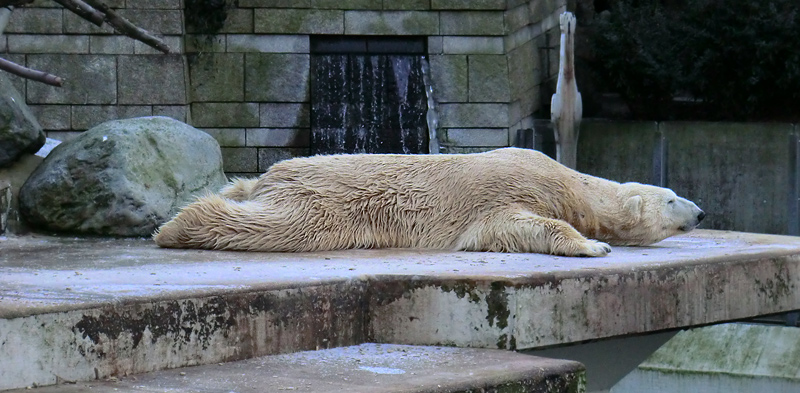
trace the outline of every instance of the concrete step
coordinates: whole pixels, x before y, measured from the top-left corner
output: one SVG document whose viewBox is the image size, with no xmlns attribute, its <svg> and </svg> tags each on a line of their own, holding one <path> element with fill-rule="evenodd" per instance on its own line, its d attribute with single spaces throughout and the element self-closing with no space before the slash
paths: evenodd
<svg viewBox="0 0 800 393">
<path fill-rule="evenodd" d="M 785 312 L 800 308 L 800 238 L 713 231 L 698 231 L 648 247 L 632 248 L 616 247 L 609 258 L 569 258 L 532 254 L 468 253 L 409 250 L 355 250 L 339 252 L 295 254 L 226 252 L 158 249 L 149 239 L 78 239 L 62 237 L 0 237 L 0 390 L 55 384 L 60 380 L 85 381 L 286 353 L 357 345 L 368 342 L 523 350 Z"/>
<path fill-rule="evenodd" d="M 87 383 L 61 380 L 62 385 L 33 389 L 21 389 L 7 392 L 68 393 L 110 392 L 126 393 L 143 392 L 194 392 L 215 393 L 244 392 L 280 392 L 293 391 L 322 393 L 337 392 L 362 392 L 366 393 L 393 392 L 498 392 L 579 393 L 585 391 L 584 369 L 580 363 L 524 355 L 508 351 L 479 349 L 381 344 L 363 344 L 357 346 L 270 356 L 229 363 L 184 368 Z"/>
</svg>

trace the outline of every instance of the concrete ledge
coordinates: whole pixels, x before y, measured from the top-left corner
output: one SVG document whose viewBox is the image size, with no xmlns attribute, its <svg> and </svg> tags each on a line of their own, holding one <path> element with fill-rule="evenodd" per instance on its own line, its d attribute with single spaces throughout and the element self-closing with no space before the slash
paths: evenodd
<svg viewBox="0 0 800 393">
<path fill-rule="evenodd" d="M 0 239 L 0 390 L 55 383 L 57 379 L 84 380 L 296 351 L 372 342 L 512 349 L 529 349 L 623 335 L 708 324 L 800 309 L 800 238 L 702 230 L 648 247 L 616 247 L 609 257 L 592 259 L 557 257 L 534 254 L 464 253 L 406 250 L 361 250 L 303 254 L 247 253 L 160 249 L 144 239 L 115 240 L 32 237 Z"/>
<path fill-rule="evenodd" d="M 95 391 L 113 391 L 123 393 L 150 391 L 189 392 L 267 392 L 284 391 L 323 392 L 427 392 L 486 392 L 577 393 L 585 391 L 584 367 L 576 362 L 535 357 L 504 351 L 372 344 L 358 346 L 264 357 L 240 362 L 188 368 L 177 371 L 159 372 L 111 381 L 56 386 L 36 390 L 42 393 L 85 393 Z"/>
</svg>

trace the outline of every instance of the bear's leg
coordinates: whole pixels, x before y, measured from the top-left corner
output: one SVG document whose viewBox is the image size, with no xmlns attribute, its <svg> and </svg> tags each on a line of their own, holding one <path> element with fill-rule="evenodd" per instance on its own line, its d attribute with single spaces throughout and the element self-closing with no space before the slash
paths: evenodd
<svg viewBox="0 0 800 393">
<path fill-rule="evenodd" d="M 235 178 L 219 192 L 225 198 L 240 202 L 243 201 L 252 199 L 252 193 L 257 183 L 258 178 Z"/>
<path fill-rule="evenodd" d="M 583 256 L 588 257 L 605 256 L 612 250 L 608 244 L 586 238 L 565 221 L 542 217 L 525 210 L 506 210 L 493 213 L 474 223 L 460 237 L 456 245 L 457 250 L 478 251 L 511 252 L 526 252 L 543 253 L 568 256 Z"/>
</svg>

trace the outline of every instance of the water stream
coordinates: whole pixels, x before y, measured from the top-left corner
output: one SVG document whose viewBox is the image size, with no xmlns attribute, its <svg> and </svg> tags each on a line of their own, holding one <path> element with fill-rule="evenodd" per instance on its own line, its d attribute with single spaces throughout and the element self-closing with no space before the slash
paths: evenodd
<svg viewBox="0 0 800 393">
<path fill-rule="evenodd" d="M 318 54 L 311 57 L 312 80 L 311 85 L 311 115 L 312 125 L 311 138 L 312 154 L 363 153 L 399 153 L 406 154 L 438 152 L 438 144 L 435 139 L 437 118 L 427 70 L 427 59 L 419 55 L 369 54 Z M 429 145 L 429 138 L 433 143 Z"/>
</svg>

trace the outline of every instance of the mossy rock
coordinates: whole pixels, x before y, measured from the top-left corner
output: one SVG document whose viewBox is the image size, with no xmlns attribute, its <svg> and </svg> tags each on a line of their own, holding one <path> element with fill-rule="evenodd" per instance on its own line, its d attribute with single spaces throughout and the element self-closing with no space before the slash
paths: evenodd
<svg viewBox="0 0 800 393">
<path fill-rule="evenodd" d="M 56 147 L 31 175 L 20 190 L 20 212 L 32 226 L 51 231 L 110 236 L 147 236 L 196 196 L 207 191 L 218 191 L 226 182 L 222 167 L 222 158 L 219 145 L 211 136 L 179 121 L 165 117 L 144 117 L 105 122 Z"/>
</svg>

